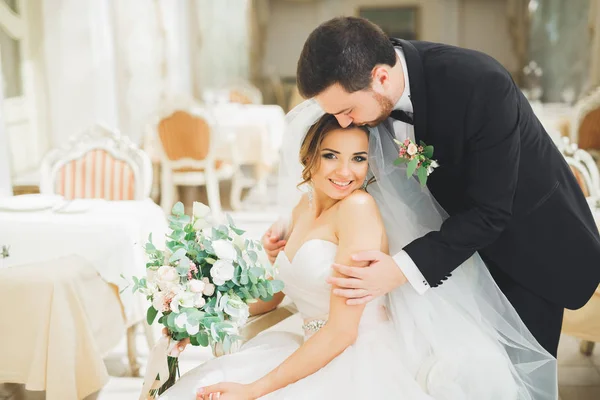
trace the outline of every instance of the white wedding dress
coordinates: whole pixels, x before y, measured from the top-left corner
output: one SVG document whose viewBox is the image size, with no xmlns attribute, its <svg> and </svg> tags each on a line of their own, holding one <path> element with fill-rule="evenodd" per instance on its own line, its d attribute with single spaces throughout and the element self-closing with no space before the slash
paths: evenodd
<svg viewBox="0 0 600 400">
<path fill-rule="evenodd" d="M 447 348 L 445 352 L 432 352 L 423 356 L 413 351 L 413 340 L 423 341 L 417 323 L 407 321 L 400 334 L 396 328 L 399 321 L 390 320 L 386 307 L 386 298 L 380 298 L 369 303 L 365 308 L 359 327 L 359 334 L 355 343 L 317 372 L 295 383 L 267 395 L 262 399 L 399 399 L 416 400 L 425 399 L 448 400 L 513 400 L 518 398 L 517 389 L 506 358 L 501 352 L 501 347 L 495 346 L 467 322 L 457 343 L 462 343 L 464 347 Z M 300 346 L 305 338 L 286 332 L 265 332 L 250 340 L 236 353 L 211 360 L 187 373 L 160 398 L 171 400 L 195 399 L 196 388 L 220 382 L 250 383 L 262 377 L 281 363 Z M 325 280 L 328 275 L 337 250 L 337 245 L 326 240 L 314 239 L 304 242 L 291 262 L 283 251 L 277 258 L 278 276 L 285 284 L 284 292 L 295 303 L 305 322 L 325 320 L 328 313 L 330 293 L 330 287 Z M 414 301 L 418 302 L 421 297 L 417 295 Z M 413 289 L 406 284 L 406 290 Z"/>
</svg>

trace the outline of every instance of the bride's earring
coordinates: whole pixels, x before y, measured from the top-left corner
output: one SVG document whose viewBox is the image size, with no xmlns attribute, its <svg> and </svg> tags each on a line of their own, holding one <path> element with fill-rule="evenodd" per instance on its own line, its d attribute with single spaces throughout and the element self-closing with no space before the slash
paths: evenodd
<svg viewBox="0 0 600 400">
<path fill-rule="evenodd" d="M 313 209 L 313 199 L 314 195 L 313 194 L 313 190 L 312 181 L 307 184 L 308 185 L 308 189 L 307 193 L 309 204 L 309 208 Z"/>
<path fill-rule="evenodd" d="M 362 186 L 361 187 L 362 190 L 366 190 L 369 180 L 370 179 L 366 178 L 365 179 Z"/>
</svg>

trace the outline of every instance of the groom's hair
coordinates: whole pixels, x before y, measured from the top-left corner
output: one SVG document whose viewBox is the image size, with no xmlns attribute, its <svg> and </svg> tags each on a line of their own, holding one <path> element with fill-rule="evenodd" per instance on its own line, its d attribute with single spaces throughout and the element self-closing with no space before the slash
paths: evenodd
<svg viewBox="0 0 600 400">
<path fill-rule="evenodd" d="M 349 93 L 365 89 L 371 86 L 371 73 L 374 67 L 379 64 L 396 65 L 396 54 L 393 46 L 389 39 L 378 26 L 363 18 L 351 17 L 338 17 L 323 23 L 312 32 L 305 43 L 297 65 L 297 83 L 300 94 L 305 98 L 310 98 L 319 94 L 333 84 L 338 83 Z"/>
</svg>

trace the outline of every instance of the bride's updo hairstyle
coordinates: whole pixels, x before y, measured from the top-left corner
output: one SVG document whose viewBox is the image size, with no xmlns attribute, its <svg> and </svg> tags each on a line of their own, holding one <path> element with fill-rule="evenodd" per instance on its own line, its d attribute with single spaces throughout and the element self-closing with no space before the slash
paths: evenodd
<svg viewBox="0 0 600 400">
<path fill-rule="evenodd" d="M 311 181 L 312 173 L 318 169 L 320 165 L 320 161 L 319 152 L 322 142 L 328 133 L 334 130 L 343 129 L 359 129 L 364 131 L 368 137 L 369 131 L 367 127 L 351 125 L 346 128 L 341 127 L 333 114 L 325 114 L 313 125 L 309 129 L 304 139 L 300 149 L 299 158 L 303 168 L 302 175 L 303 181 L 296 186 L 299 187 Z"/>
</svg>

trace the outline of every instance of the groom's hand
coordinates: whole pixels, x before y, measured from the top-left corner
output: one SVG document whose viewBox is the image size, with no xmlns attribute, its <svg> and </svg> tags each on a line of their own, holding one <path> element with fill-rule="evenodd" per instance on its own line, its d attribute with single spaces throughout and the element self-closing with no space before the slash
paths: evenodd
<svg viewBox="0 0 600 400">
<path fill-rule="evenodd" d="M 339 296 L 348 298 L 347 305 L 353 305 L 364 304 L 379 296 L 385 295 L 408 281 L 391 256 L 379 251 L 365 251 L 352 256 L 353 261 L 369 261 L 370 264 L 366 267 L 354 267 L 337 264 L 333 264 L 333 269 L 346 277 L 328 277 L 326 282 L 339 287 L 334 290 L 334 294 Z"/>
</svg>

